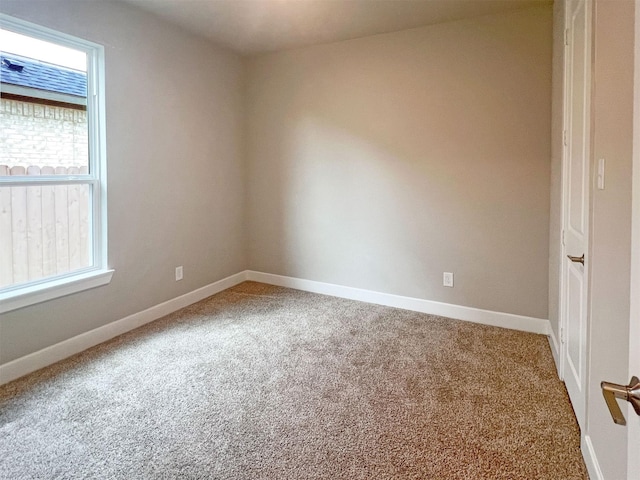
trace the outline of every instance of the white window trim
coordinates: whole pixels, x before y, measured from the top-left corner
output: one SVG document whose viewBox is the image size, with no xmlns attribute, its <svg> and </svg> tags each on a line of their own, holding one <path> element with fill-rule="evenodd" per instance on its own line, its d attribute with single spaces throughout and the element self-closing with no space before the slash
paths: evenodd
<svg viewBox="0 0 640 480">
<path fill-rule="evenodd" d="M 110 270 L 103 270 L 86 272 L 52 280 L 48 280 L 45 284 L 35 285 L 29 284 L 18 289 L 0 295 L 0 314 L 39 303 L 86 290 L 108 284 L 111 280 L 114 270 Z"/>
<path fill-rule="evenodd" d="M 0 27 L 22 34 L 68 47 L 85 52 L 90 61 L 87 67 L 87 106 L 89 157 L 89 169 L 90 175 L 39 177 L 37 182 L 53 184 L 81 183 L 91 185 L 93 210 L 92 211 L 92 247 L 93 265 L 84 269 L 7 288 L 0 291 L 0 314 L 38 303 L 108 284 L 111 280 L 114 270 L 108 267 L 107 252 L 107 192 L 105 99 L 104 46 L 0 13 Z M 0 186 L 35 184 L 32 178 L 0 177 Z"/>
</svg>

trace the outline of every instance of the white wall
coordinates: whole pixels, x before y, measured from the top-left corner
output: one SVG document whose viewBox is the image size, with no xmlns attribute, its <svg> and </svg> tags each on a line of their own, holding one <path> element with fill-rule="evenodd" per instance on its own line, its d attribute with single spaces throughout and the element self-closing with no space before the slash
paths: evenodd
<svg viewBox="0 0 640 480">
<path fill-rule="evenodd" d="M 239 57 L 142 12 L 116 2 L 38 1 L 3 0 L 0 4 L 2 12 L 103 44 L 106 50 L 106 99 L 109 208 L 109 262 L 116 272 L 110 285 L 1 315 L 0 324 L 0 365 L 66 339 L 122 318 L 245 269 L 243 206 L 244 192 L 241 135 L 243 65 Z M 185 280 L 175 283 L 173 268 L 184 264 Z"/>
<path fill-rule="evenodd" d="M 0 323 L 0 364 L 109 323 L 247 268 L 539 318 L 547 318 L 551 61 L 551 7 L 543 7 L 252 58 L 244 65 L 241 59 L 152 16 L 117 2 L 4 1 L 0 5 L 2 12 L 105 44 L 107 67 L 107 133 L 109 196 L 109 256 L 116 273 L 110 285 L 2 315 Z M 443 270 L 456 273 L 455 289 L 441 287 Z M 174 282 L 174 266 L 185 266 L 185 281 Z"/>
<path fill-rule="evenodd" d="M 547 318 L 549 236 L 552 7 L 548 6 L 513 13 L 488 16 L 400 32 L 255 57 L 249 61 L 247 90 L 249 266 L 257 270 L 508 313 Z M 442 271 L 455 272 L 455 289 L 442 287 Z"/>
</svg>

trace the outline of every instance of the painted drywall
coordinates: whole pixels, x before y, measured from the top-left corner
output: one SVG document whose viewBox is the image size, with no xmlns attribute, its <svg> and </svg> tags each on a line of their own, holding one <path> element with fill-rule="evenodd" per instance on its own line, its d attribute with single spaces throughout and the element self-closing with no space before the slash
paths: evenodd
<svg viewBox="0 0 640 480">
<path fill-rule="evenodd" d="M 2 0 L 0 10 L 4 13 L 102 44 L 106 51 L 106 84 L 108 179 L 109 264 L 116 272 L 110 285 L 4 314 L 0 320 L 0 365 L 79 334 L 107 324 L 245 269 L 243 206 L 244 196 L 242 148 L 242 98 L 243 64 L 240 58 L 153 16 L 117 2 L 37 1 Z M 175 283 L 174 267 L 184 265 L 184 280 Z"/>
<path fill-rule="evenodd" d="M 249 269 L 490 310 L 547 319 L 548 307 L 552 22 L 551 5 L 508 14 L 486 16 L 395 33 L 253 57 L 247 65 L 247 204 Z M 455 288 L 441 286 L 444 271 L 455 273 Z"/>
<path fill-rule="evenodd" d="M 604 380 L 624 384 L 628 382 L 628 337 L 629 331 L 632 174 L 633 119 L 634 29 L 634 3 L 629 0 L 615 2 L 595 1 L 594 22 L 593 119 L 593 157 L 592 172 L 596 172 L 595 163 L 600 158 L 606 158 L 605 190 L 594 189 L 592 197 L 591 254 L 590 360 L 587 408 L 587 434 L 590 438 L 604 478 L 611 479 L 627 478 L 626 471 L 627 460 L 626 429 L 614 424 L 601 394 L 600 382 Z"/>
<path fill-rule="evenodd" d="M 552 110 L 551 133 L 551 168 L 550 201 L 549 254 L 549 301 L 548 318 L 556 341 L 560 342 L 560 283 L 562 252 L 561 243 L 562 221 L 562 177 L 563 131 L 564 125 L 563 118 L 564 102 L 563 98 L 564 82 L 564 25 L 565 21 L 564 10 L 564 1 L 556 1 L 553 7 L 553 46 L 552 69 Z"/>
</svg>

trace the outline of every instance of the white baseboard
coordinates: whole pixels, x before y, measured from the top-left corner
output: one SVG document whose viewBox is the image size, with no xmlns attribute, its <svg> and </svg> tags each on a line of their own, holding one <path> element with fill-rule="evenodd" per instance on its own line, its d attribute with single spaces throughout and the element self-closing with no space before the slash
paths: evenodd
<svg viewBox="0 0 640 480">
<path fill-rule="evenodd" d="M 590 480 L 604 480 L 604 476 L 598 462 L 592 442 L 589 435 L 583 435 L 581 442 L 581 449 L 585 462 L 589 476 Z"/>
<path fill-rule="evenodd" d="M 198 289 L 108 324 L 76 336 L 7 363 L 0 366 L 0 385 L 52 364 L 146 324 L 187 306 L 240 283 L 246 280 L 246 273 L 244 271 Z"/>
<path fill-rule="evenodd" d="M 556 336 L 553 330 L 549 324 L 549 330 L 548 337 L 554 362 L 555 363 L 557 372 L 559 377 L 562 378 L 562 375 L 560 359 L 560 345 Z"/>
<path fill-rule="evenodd" d="M 480 309 L 390 294 L 326 283 L 247 270 L 231 276 L 124 318 L 58 343 L 0 366 L 0 385 L 57 362 L 143 325 L 240 283 L 249 280 L 307 291 L 430 314 L 477 323 L 547 335 L 552 334 L 548 320 Z"/>
<path fill-rule="evenodd" d="M 548 320 L 500 312 L 491 311 L 433 301 L 384 293 L 332 284 L 290 277 L 259 272 L 248 270 L 245 279 L 254 281 L 349 299 L 425 313 L 482 324 L 507 328 L 546 335 L 550 333 L 550 325 Z"/>
</svg>

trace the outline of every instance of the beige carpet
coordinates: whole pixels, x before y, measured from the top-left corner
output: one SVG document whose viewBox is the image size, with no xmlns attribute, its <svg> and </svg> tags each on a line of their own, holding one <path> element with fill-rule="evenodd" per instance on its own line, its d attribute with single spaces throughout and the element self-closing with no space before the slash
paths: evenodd
<svg viewBox="0 0 640 480">
<path fill-rule="evenodd" d="M 83 353 L 0 388 L 0 479 L 85 478 L 337 479 L 584 479 L 587 475 L 579 452 L 579 432 L 563 385 L 557 378 L 546 337 L 441 318 L 402 310 L 247 282 Z"/>
</svg>

